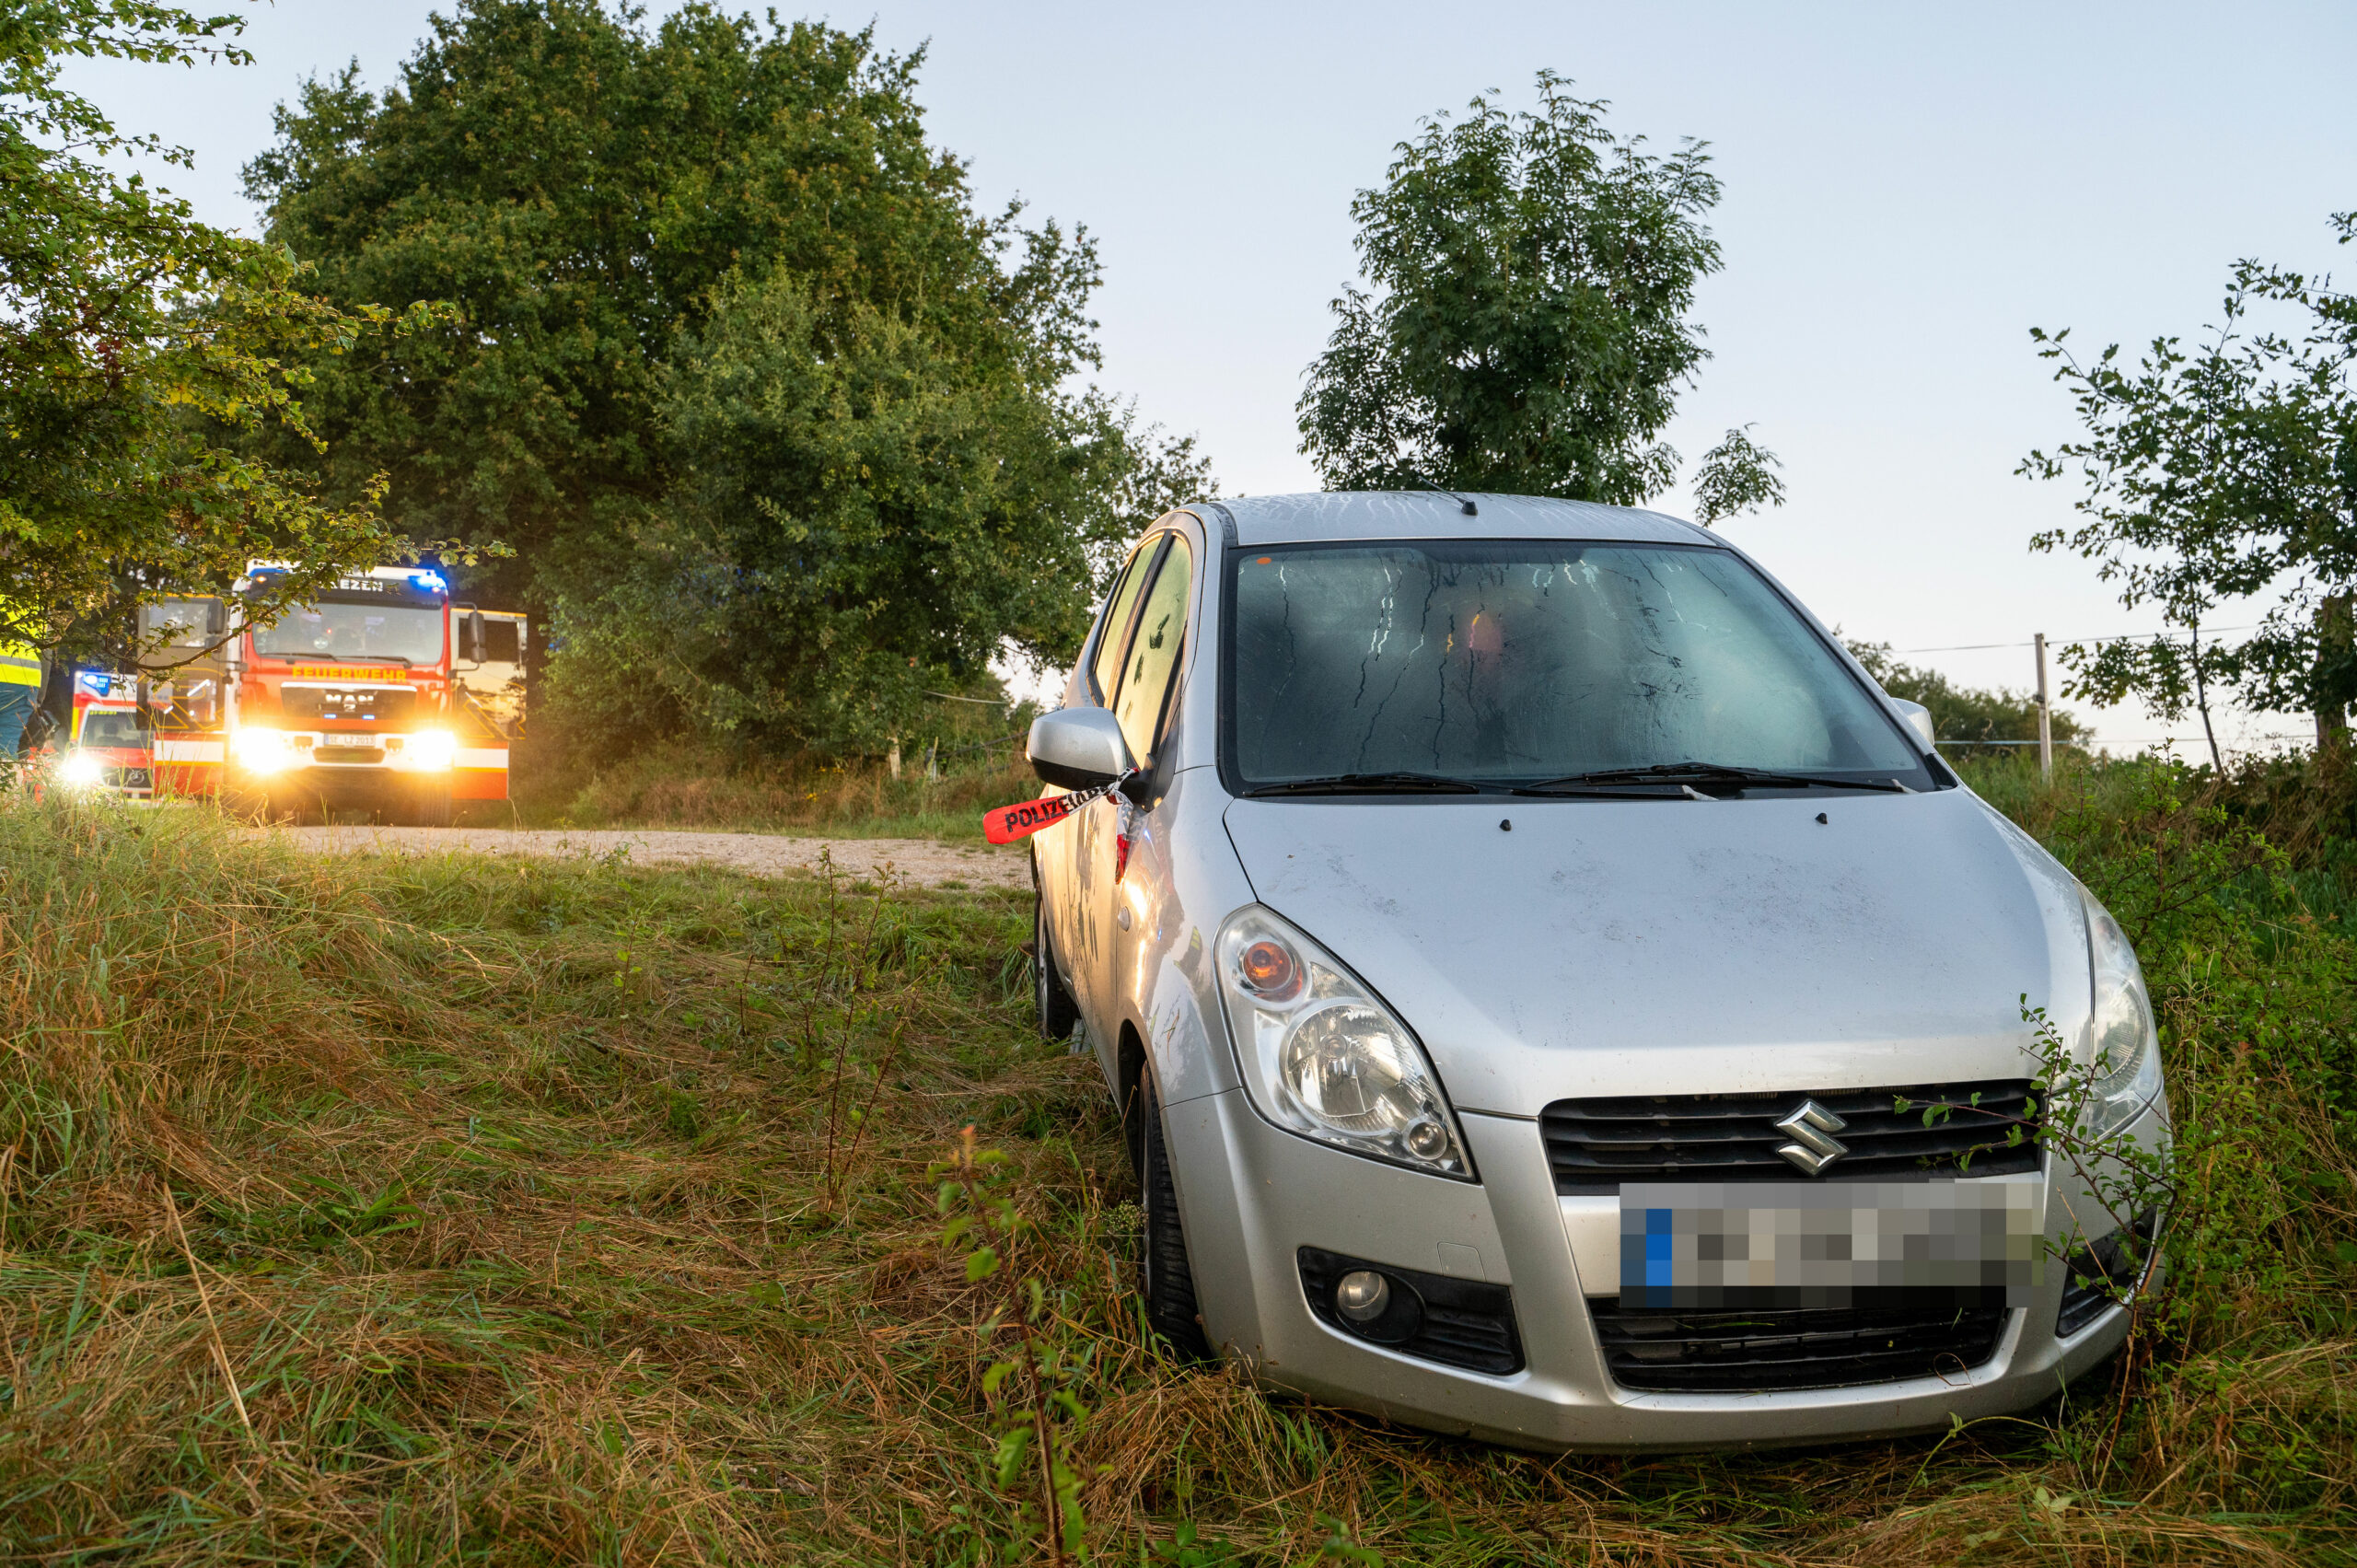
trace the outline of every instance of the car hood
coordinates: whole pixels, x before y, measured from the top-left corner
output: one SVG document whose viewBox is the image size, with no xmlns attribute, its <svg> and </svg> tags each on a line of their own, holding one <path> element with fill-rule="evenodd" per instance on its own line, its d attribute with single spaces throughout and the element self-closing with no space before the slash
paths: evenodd
<svg viewBox="0 0 2357 1568">
<path fill-rule="evenodd" d="M 2023 1008 L 2045 1007 L 2065 1040 L 2075 1040 L 2090 1010 L 2084 912 L 2075 881 L 2035 843 L 1963 788 L 1924 794 L 1645 801 L 1414 798 L 1234 801 L 1225 821 L 1257 897 L 1350 965 L 1419 1034 L 1458 1109 L 1527 1117 L 1566 1097 L 1887 1086 L 2029 1075 L 2034 1037 Z"/>
</svg>

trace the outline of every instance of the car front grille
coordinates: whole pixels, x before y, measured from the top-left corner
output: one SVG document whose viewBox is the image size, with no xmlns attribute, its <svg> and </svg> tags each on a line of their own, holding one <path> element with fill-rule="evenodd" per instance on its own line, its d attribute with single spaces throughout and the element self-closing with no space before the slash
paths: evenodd
<svg viewBox="0 0 2357 1568">
<path fill-rule="evenodd" d="M 412 688 L 378 686 L 325 687 L 288 684 L 282 691 L 282 703 L 288 717 L 305 720 L 354 720 L 378 723 L 396 729 L 411 724 L 417 709 L 417 692 Z"/>
<path fill-rule="evenodd" d="M 102 775 L 103 782 L 108 787 L 136 793 L 151 791 L 152 787 L 152 776 L 149 769 L 143 767 L 108 767 Z"/>
<path fill-rule="evenodd" d="M 2009 1311 L 2001 1306 L 1784 1310 L 1758 1312 L 1623 1312 L 1618 1298 L 1591 1298 L 1588 1304 L 1609 1374 L 1620 1386 L 1635 1390 L 1674 1392 L 1733 1392 L 1841 1387 L 1964 1372 L 1991 1359 Z"/>
<path fill-rule="evenodd" d="M 1776 1150 L 1794 1139 L 1775 1125 L 1809 1099 L 1843 1120 L 1836 1136 L 1846 1151 L 1827 1167 L 1827 1177 L 1852 1179 L 2017 1174 L 2039 1168 L 2032 1081 L 2011 1079 L 1881 1088 L 1571 1099 L 1550 1104 L 1540 1113 L 1540 1128 L 1559 1194 L 1612 1195 L 1623 1182 L 1794 1181 L 1802 1173 Z M 1925 1109 L 1933 1106 L 1954 1107 L 1925 1123 Z M 2011 1129 L 2023 1129 L 2019 1145 L 2007 1146 Z M 1900 1098 L 1911 1103 L 1903 1114 L 1894 1108 Z"/>
</svg>

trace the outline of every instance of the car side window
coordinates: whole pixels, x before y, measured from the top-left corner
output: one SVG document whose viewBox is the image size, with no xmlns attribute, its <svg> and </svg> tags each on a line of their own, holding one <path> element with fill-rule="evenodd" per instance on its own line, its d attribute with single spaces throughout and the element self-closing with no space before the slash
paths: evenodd
<svg viewBox="0 0 2357 1568">
<path fill-rule="evenodd" d="M 1166 705 L 1185 636 L 1190 579 L 1190 556 L 1185 544 L 1174 536 L 1146 592 L 1112 706 L 1133 758 L 1141 767 L 1146 765 L 1159 741 Z"/>
<path fill-rule="evenodd" d="M 1126 645 L 1128 625 L 1134 604 L 1150 574 L 1152 560 L 1163 540 L 1159 537 L 1142 543 L 1130 558 L 1107 606 L 1089 673 L 1097 703 L 1109 705 L 1112 701 Z"/>
</svg>

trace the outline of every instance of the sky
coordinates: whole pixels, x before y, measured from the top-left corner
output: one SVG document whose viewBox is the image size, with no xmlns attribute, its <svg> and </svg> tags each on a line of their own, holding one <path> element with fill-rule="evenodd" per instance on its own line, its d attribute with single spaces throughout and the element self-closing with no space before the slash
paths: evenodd
<svg viewBox="0 0 2357 1568">
<path fill-rule="evenodd" d="M 885 49 L 926 51 L 919 88 L 934 139 L 968 159 L 978 201 L 1088 226 L 1103 253 L 1101 383 L 1171 430 L 1198 436 L 1227 494 L 1317 489 L 1294 422 L 1302 373 L 1331 331 L 1329 302 L 1356 274 L 1349 206 L 1423 120 L 1493 90 L 1508 107 L 1530 106 L 1543 67 L 1608 104 L 1611 127 L 1666 148 L 1689 136 L 1709 142 L 1725 193 L 1712 219 L 1726 265 L 1701 286 L 1695 313 L 1713 348 L 1666 436 L 1691 462 L 1738 424 L 1782 459 L 1787 505 L 1720 526 L 1829 622 L 1971 685 L 2030 686 L 2033 633 L 2059 641 L 2152 630 L 2156 615 L 2123 609 L 2090 563 L 2026 549 L 2032 534 L 2071 521 L 2072 488 L 2014 476 L 2022 457 L 2075 434 L 2071 399 L 2034 352 L 2029 328 L 2071 328 L 2074 345 L 2198 335 L 2213 322 L 2232 263 L 2247 256 L 2357 280 L 2357 249 L 2333 246 L 2327 215 L 2357 207 L 2357 5 L 2316 4 L 1919 6 L 1587 3 L 1092 6 L 881 0 L 872 8 L 779 12 L 874 31 Z M 308 76 L 355 61 L 371 87 L 392 81 L 435 7 L 408 0 L 280 0 L 251 8 L 247 68 L 78 64 L 68 77 L 133 129 L 192 148 L 197 167 L 158 175 L 215 223 L 254 230 L 237 170 L 272 138 L 271 111 Z M 2115 748 L 2200 734 L 2132 708 L 2099 712 L 2064 700 Z M 2229 747 L 2308 731 L 2304 715 L 2219 714 Z M 1683 487 L 1650 504 L 1684 514 Z"/>
</svg>

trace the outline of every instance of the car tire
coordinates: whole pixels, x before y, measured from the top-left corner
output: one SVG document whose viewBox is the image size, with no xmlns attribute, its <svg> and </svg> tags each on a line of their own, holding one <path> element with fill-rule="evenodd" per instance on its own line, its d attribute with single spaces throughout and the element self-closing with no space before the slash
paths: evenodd
<svg viewBox="0 0 2357 1568">
<path fill-rule="evenodd" d="M 1043 899 L 1035 894 L 1035 914 L 1032 955 L 1036 1019 L 1042 1039 L 1059 1043 L 1069 1040 L 1079 1019 L 1078 1006 L 1058 974 L 1049 938 Z"/>
<path fill-rule="evenodd" d="M 1141 1074 L 1137 1094 L 1142 1149 L 1141 1176 L 1143 1216 L 1140 1283 L 1147 1325 L 1183 1361 L 1212 1360 L 1212 1349 L 1201 1319 L 1163 1125 L 1160 1102 L 1149 1072 Z"/>
<path fill-rule="evenodd" d="M 451 823 L 452 803 L 448 785 L 444 784 L 438 786 L 430 786 L 420 790 L 411 804 L 408 815 L 411 825 L 426 828 L 446 828 Z"/>
</svg>

